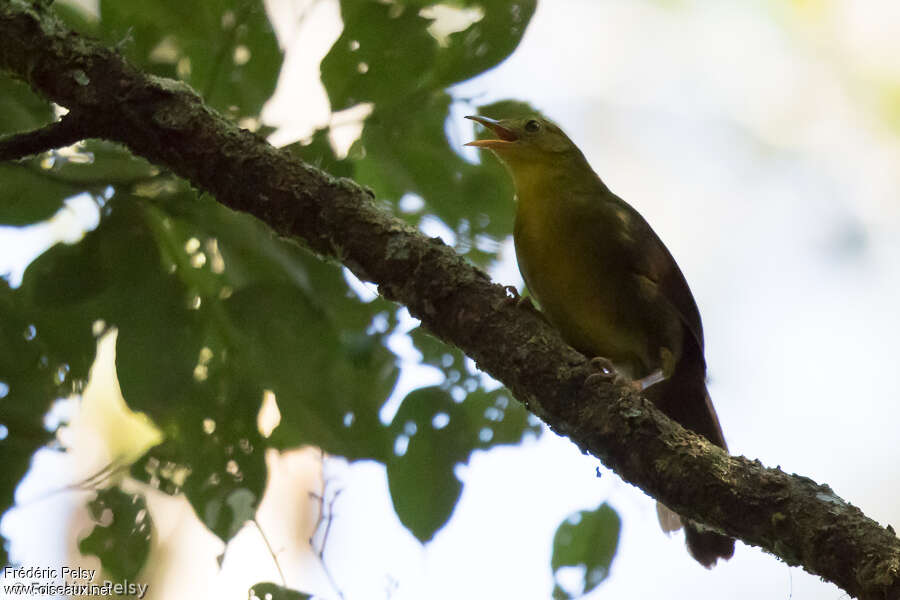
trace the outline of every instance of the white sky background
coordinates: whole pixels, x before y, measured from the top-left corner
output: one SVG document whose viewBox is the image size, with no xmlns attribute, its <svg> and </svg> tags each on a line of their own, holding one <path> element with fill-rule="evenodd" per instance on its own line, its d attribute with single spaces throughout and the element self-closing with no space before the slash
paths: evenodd
<svg viewBox="0 0 900 600">
<path fill-rule="evenodd" d="M 542 0 L 518 51 L 500 67 L 455 90 L 482 103 L 509 97 L 530 101 L 558 122 L 580 146 L 606 183 L 647 218 L 680 262 L 703 314 L 712 395 L 732 451 L 830 484 L 837 493 L 883 523 L 900 524 L 896 497 L 898 357 L 900 282 L 900 179 L 897 129 L 891 129 L 884 95 L 900 80 L 900 6 L 888 0 L 866 2 L 811 0 L 805 2 L 584 0 Z M 596 460 L 581 455 L 569 441 L 547 434 L 537 443 L 478 454 L 457 472 L 467 485 L 451 522 L 423 550 L 395 520 L 381 468 L 366 463 L 331 470 L 343 489 L 329 546 L 330 567 L 348 600 L 383 597 L 391 579 L 397 583 L 391 599 L 549 598 L 549 560 L 553 531 L 567 513 L 609 501 L 625 520 L 611 578 L 594 595 L 598 598 L 842 598 L 841 590 L 739 543 L 734 559 L 707 572 L 688 557 L 679 534 L 669 539 L 659 531 L 652 500 L 608 472 L 596 479 Z M 336 0 L 320 0 L 298 26 L 304 3 L 270 0 L 270 8 L 288 51 L 280 89 L 266 111 L 267 122 L 283 126 L 275 141 L 288 142 L 329 121 L 327 99 L 318 81 L 318 62 L 341 31 Z M 466 106 L 458 106 L 448 128 L 461 144 L 472 137 Z M 510 252 L 494 274 L 503 283 L 521 283 Z M 215 597 L 245 598 L 245 588 L 219 586 Z M 343 126 L 344 144 L 359 130 Z"/>
</svg>

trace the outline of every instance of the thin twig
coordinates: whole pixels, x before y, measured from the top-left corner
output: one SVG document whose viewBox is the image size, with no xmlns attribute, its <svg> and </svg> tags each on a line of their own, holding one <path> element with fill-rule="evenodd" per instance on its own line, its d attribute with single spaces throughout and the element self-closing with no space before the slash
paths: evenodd
<svg viewBox="0 0 900 600">
<path fill-rule="evenodd" d="M 323 523 L 325 524 L 320 547 L 316 553 L 327 579 L 339 598 L 344 599 L 344 595 L 330 571 L 328 567 L 324 556 L 334 514 L 333 507 L 338 497 L 343 490 L 339 488 L 334 493 L 328 502 L 326 511 L 325 500 L 327 494 L 328 482 L 323 474 L 321 494 L 310 493 L 310 496 L 317 499 L 319 503 L 319 517 L 314 532 L 310 539 L 310 544 L 315 552 L 314 541 L 316 534 L 321 528 Z M 323 459 L 325 455 L 323 451 L 322 455 Z"/>
<path fill-rule="evenodd" d="M 16 160 L 47 151 L 71 145 L 90 136 L 88 129 L 83 121 L 69 113 L 57 121 L 35 130 L 8 135 L 0 138 L 0 161 Z"/>
<path fill-rule="evenodd" d="M 325 529 L 323 533 L 321 547 L 318 556 L 324 563 L 324 554 L 334 515 L 333 511 L 333 507 L 338 497 L 343 490 L 339 488 L 334 494 L 328 504 L 328 510 L 327 517 L 324 518 L 325 525 Z"/>
<path fill-rule="evenodd" d="M 79 481 L 43 493 L 34 498 L 27 500 L 19 504 L 25 505 L 38 503 L 59 494 L 70 491 L 90 491 L 99 489 L 100 484 L 109 479 L 117 473 L 127 468 L 129 465 L 122 464 L 117 461 L 112 461 L 94 473 L 86 477 Z"/>
<path fill-rule="evenodd" d="M 256 527 L 269 553 L 272 558 L 281 579 L 282 586 L 286 588 L 287 584 L 286 579 L 279 562 L 276 554 L 273 549 L 258 520 L 255 517 L 250 520 Z"/>
</svg>

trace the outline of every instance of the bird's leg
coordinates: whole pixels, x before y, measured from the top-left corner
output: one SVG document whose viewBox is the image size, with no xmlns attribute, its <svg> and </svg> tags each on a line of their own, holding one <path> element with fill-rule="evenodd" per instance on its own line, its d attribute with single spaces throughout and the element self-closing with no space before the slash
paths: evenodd
<svg viewBox="0 0 900 600">
<path fill-rule="evenodd" d="M 660 358 L 662 366 L 644 377 L 634 382 L 639 387 L 639 391 L 643 391 L 652 386 L 670 377 L 674 371 L 676 361 L 672 352 L 668 348 L 664 347 L 660 349 Z"/>
<path fill-rule="evenodd" d="M 651 386 L 666 379 L 662 369 L 657 369 L 648 375 L 633 382 L 639 387 L 639 391 L 645 390 Z"/>
</svg>

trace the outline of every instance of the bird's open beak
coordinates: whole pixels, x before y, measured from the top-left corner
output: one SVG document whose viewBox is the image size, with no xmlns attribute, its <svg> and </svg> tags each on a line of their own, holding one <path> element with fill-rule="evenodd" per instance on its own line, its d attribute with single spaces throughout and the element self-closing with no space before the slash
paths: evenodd
<svg viewBox="0 0 900 600">
<path fill-rule="evenodd" d="M 481 116 L 466 116 L 466 118 L 476 122 L 491 130 L 497 137 L 497 139 L 491 139 L 475 140 L 467 143 L 464 145 L 490 149 L 502 147 L 518 140 L 518 136 L 511 130 L 503 126 L 496 120 Z"/>
</svg>

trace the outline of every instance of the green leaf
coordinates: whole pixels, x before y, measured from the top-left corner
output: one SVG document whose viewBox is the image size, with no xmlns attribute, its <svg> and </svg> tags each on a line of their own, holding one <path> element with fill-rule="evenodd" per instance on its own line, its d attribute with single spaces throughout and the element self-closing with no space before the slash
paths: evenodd
<svg viewBox="0 0 900 600">
<path fill-rule="evenodd" d="M 482 265 L 493 256 L 499 246 L 497 242 L 512 231 L 513 191 L 508 175 L 496 161 L 476 166 L 466 161 L 450 146 L 445 131 L 451 99 L 446 93 L 436 93 L 424 98 L 420 98 L 394 111 L 377 111 L 367 120 L 362 136 L 349 153 L 354 162 L 354 178 L 358 183 L 371 187 L 379 199 L 393 202 L 402 214 L 400 199 L 410 193 L 424 199 L 423 209 L 404 215 L 412 222 L 419 223 L 425 215 L 436 217 L 457 233 L 457 250 Z M 479 252 L 479 238 L 488 240 L 489 252 Z"/>
<path fill-rule="evenodd" d="M 27 131 L 41 127 L 52 121 L 54 116 L 50 103 L 33 92 L 28 85 L 5 74 L 0 74 L 0 135 Z"/>
<path fill-rule="evenodd" d="M 216 533 L 227 540 L 253 514 L 264 480 L 261 450 L 268 444 L 287 448 L 310 443 L 350 458 L 384 456 L 390 446 L 377 413 L 392 389 L 397 376 L 393 354 L 384 347 L 380 334 L 366 332 L 375 316 L 386 314 L 384 301 L 363 303 L 350 292 L 339 268 L 317 259 L 298 245 L 275 236 L 270 229 L 252 217 L 223 208 L 212 200 L 181 195 L 160 198 L 142 209 L 169 273 L 194 299 L 194 310 L 158 302 L 136 314 L 132 328 L 139 342 L 130 341 L 131 373 L 136 373 L 148 354 L 167 354 L 143 364 L 144 380 L 158 389 L 141 394 L 134 407 L 148 410 L 166 432 L 167 443 L 150 451 L 148 458 L 132 470 L 139 478 L 156 483 L 170 494 L 184 489 L 200 517 Z M 256 417 L 265 390 L 275 393 L 282 419 L 271 438 L 263 441 L 256 430 Z M 243 463 L 234 448 L 250 448 L 252 452 Z M 140 340 L 160 347 L 141 346 Z M 242 479 L 228 478 L 237 471 Z M 159 321 L 169 317 L 168 326 Z"/>
<path fill-rule="evenodd" d="M 415 390 L 407 396 L 394 420 L 397 442 L 394 455 L 387 463 L 387 473 L 390 493 L 396 514 L 411 533 L 423 543 L 431 540 L 434 535 L 449 519 L 462 492 L 462 484 L 452 472 L 456 464 L 466 460 L 471 449 L 465 441 L 454 437 L 460 433 L 469 433 L 469 424 L 464 422 L 465 414 L 455 414 L 456 420 L 448 416 L 455 403 L 446 391 L 432 387 Z"/>
<path fill-rule="evenodd" d="M 341 7 L 344 30 L 320 65 L 322 80 L 328 92 L 333 110 L 342 110 L 362 102 L 373 102 L 379 110 L 397 105 L 409 104 L 412 97 L 423 92 L 433 92 L 483 72 L 495 66 L 512 53 L 519 43 L 536 6 L 536 0 L 467 0 L 454 3 L 457 8 L 473 7 L 483 12 L 481 18 L 464 29 L 439 40 L 428 31 L 433 22 L 421 10 L 436 3 L 432 1 L 400 1 L 387 3 L 374 0 L 342 0 Z"/>
<path fill-rule="evenodd" d="M 226 313 L 233 324 L 235 367 L 241 375 L 275 392 L 282 416 L 281 424 L 273 435 L 272 442 L 282 447 L 314 443 L 329 452 L 352 458 L 384 458 L 387 454 L 390 442 L 378 418 L 378 410 L 393 388 L 397 375 L 392 354 L 384 347 L 379 338 L 342 332 L 327 312 L 316 307 L 302 290 L 286 286 L 250 286 L 236 293 L 224 302 Z"/>
<path fill-rule="evenodd" d="M 110 185 L 123 186 L 147 181 L 158 174 L 161 170 L 142 158 L 134 156 L 125 147 L 112 142 L 91 139 L 77 146 L 77 153 L 71 156 L 65 155 L 51 154 L 54 164 L 48 174 L 56 180 L 74 186 L 91 186 L 100 190 Z"/>
<path fill-rule="evenodd" d="M 464 30 L 450 34 L 446 46 L 439 52 L 437 62 L 438 79 L 444 86 L 471 78 L 497 65 L 510 55 L 517 47 L 536 8 L 537 0 L 467 0 L 459 3 L 463 7 L 478 7 L 484 11 L 483 17 Z"/>
<path fill-rule="evenodd" d="M 524 409 L 511 401 L 506 390 L 500 389 L 489 392 L 478 390 L 456 397 L 447 389 L 435 386 L 417 389 L 406 396 L 391 424 L 394 441 L 394 454 L 387 463 L 389 486 L 395 511 L 403 524 L 422 542 L 428 541 L 449 519 L 462 491 L 462 485 L 454 474 L 455 465 L 466 463 L 475 449 L 486 449 L 497 445 L 518 443 L 530 427 Z"/>
<path fill-rule="evenodd" d="M 79 542 L 79 550 L 86 555 L 95 555 L 99 557 L 104 570 L 118 580 L 134 580 L 143 568 L 149 555 L 152 532 L 152 521 L 143 496 L 138 494 L 129 494 L 116 487 L 99 490 L 95 499 L 87 505 L 95 524 L 92 532 Z"/>
<path fill-rule="evenodd" d="M 130 306 L 112 317 L 111 322 L 119 328 L 116 351 L 116 365 L 123 396 L 133 409 L 147 411 L 160 428 L 166 429 L 170 425 L 180 421 L 199 404 L 196 399 L 200 386 L 194 377 L 194 371 L 203 343 L 204 317 L 190 308 L 190 295 L 171 277 L 171 281 L 148 281 L 146 285 L 134 290 L 122 301 Z"/>
<path fill-rule="evenodd" d="M 50 218 L 62 207 L 65 199 L 83 191 L 82 187 L 55 180 L 52 174 L 41 168 L 39 160 L 28 160 L 17 163 L 0 163 L 0 180 L 3 184 L 0 188 L 0 224 L 18 226 L 23 226 Z"/>
<path fill-rule="evenodd" d="M 363 102 L 373 102 L 380 106 L 404 101 L 412 94 L 433 85 L 433 73 L 437 44 L 426 30 L 429 21 L 419 16 L 417 11 L 400 3 L 385 3 L 374 0 L 341 0 L 341 14 L 344 25 L 343 31 L 321 63 L 321 79 L 327 90 L 333 111 L 342 110 Z"/>
<path fill-rule="evenodd" d="M 93 331 L 95 323 L 117 324 L 128 320 L 137 312 L 151 309 L 147 304 L 161 301 L 154 284 L 166 279 L 154 241 L 147 232 L 137 205 L 129 199 L 114 198 L 107 206 L 107 213 L 96 230 L 87 233 L 82 241 L 74 245 L 58 244 L 33 261 L 26 271 L 20 291 L 23 304 L 31 309 L 31 316 L 39 337 L 69 364 L 75 378 L 85 378 L 92 362 L 96 340 Z"/>
<path fill-rule="evenodd" d="M 313 152 L 330 166 L 351 162 L 354 180 L 371 188 L 379 199 L 391 202 L 411 223 L 420 224 L 423 217 L 437 218 L 456 233 L 456 249 L 481 266 L 495 258 L 501 240 L 512 230 L 512 185 L 502 167 L 493 160 L 477 166 L 464 160 L 458 150 L 449 145 L 446 132 L 451 97 L 442 90 L 449 84 L 474 75 L 497 64 L 515 49 L 534 10 L 535 0 L 499 0 L 485 3 L 457 2 L 460 7 L 477 6 L 483 17 L 465 30 L 449 35 L 444 46 L 427 31 L 432 22 L 419 12 L 432 2 L 377 2 L 373 0 L 344 0 L 342 4 L 343 32 L 321 64 L 322 79 L 334 110 L 344 109 L 362 102 L 374 102 L 374 111 L 366 121 L 361 139 L 351 148 L 349 161 L 331 162 L 327 151 Z M 401 204 L 401 199 L 415 197 L 423 201 L 420 209 L 413 203 Z M 317 141 L 326 142 L 323 135 Z"/>
<path fill-rule="evenodd" d="M 251 387 L 242 389 L 218 376 L 211 376 L 207 387 L 196 384 L 195 393 L 186 404 L 172 401 L 169 412 L 180 415 L 180 422 L 168 422 L 165 428 L 166 442 L 149 450 L 144 458 L 131 468 L 132 476 L 170 494 L 184 493 L 202 522 L 221 539 L 227 542 L 254 516 L 265 487 L 267 470 L 264 459 L 265 443 L 256 428 L 256 417 L 259 407 L 259 397 Z"/>
<path fill-rule="evenodd" d="M 334 110 L 346 109 L 361 102 L 374 102 L 374 112 L 367 118 L 361 139 L 354 144 L 349 154 L 354 180 L 373 189 L 379 199 L 390 201 L 411 223 L 420 224 L 423 217 L 436 218 L 457 233 L 456 249 L 481 266 L 495 258 L 501 240 L 512 230 L 512 185 L 502 167 L 494 161 L 473 166 L 448 144 L 446 128 L 451 98 L 443 89 L 448 85 L 477 74 L 499 63 L 515 49 L 535 8 L 536 0 L 457 1 L 453 7 L 481 10 L 480 20 L 440 41 L 427 30 L 432 24 L 424 9 L 435 3 L 411 0 L 386 3 L 373 0 L 344 0 L 342 4 L 343 32 L 321 64 L 322 79 Z M 401 199 L 419 198 L 421 207 L 414 202 L 400 203 Z"/>
<path fill-rule="evenodd" d="M 52 440 L 53 434 L 44 427 L 43 418 L 53 399 L 64 392 L 54 374 L 51 364 L 55 365 L 45 345 L 33 327 L 27 311 L 21 304 L 21 297 L 10 289 L 6 281 L 0 278 L 0 338 L 3 342 L 0 346 L 0 454 L 3 458 L 3 467 L 0 471 L 0 516 L 13 505 L 16 487 L 30 467 L 32 453 Z M 0 543 L 0 568 L 8 562 L 4 546 Z"/>
<path fill-rule="evenodd" d="M 148 221 L 168 263 L 185 285 L 207 296 L 217 296 L 226 288 L 232 291 L 248 285 L 278 283 L 290 284 L 310 292 L 314 286 L 310 273 L 310 263 L 322 263 L 295 242 L 278 237 L 268 226 L 252 216 L 226 208 L 208 196 L 197 197 L 193 190 L 186 193 L 163 196 L 146 207 Z"/>
<path fill-rule="evenodd" d="M 311 396 L 318 402 L 325 402 L 321 393 L 308 394 L 310 386 L 301 374 L 329 389 L 332 381 L 322 379 L 322 369 L 304 364 L 328 365 L 337 379 L 333 387 L 337 396 L 355 383 L 342 381 L 348 374 L 338 372 L 352 360 L 350 349 L 355 335 L 362 335 L 380 306 L 367 305 L 351 297 L 339 269 L 316 259 L 296 244 L 279 238 L 257 220 L 224 208 L 208 199 L 194 200 L 181 196 L 145 210 L 148 220 L 173 274 L 192 295 L 197 310 L 181 309 L 176 335 L 195 340 L 184 354 L 188 359 L 173 357 L 176 362 L 186 362 L 180 368 L 170 367 L 185 383 L 192 378 L 200 348 L 205 345 L 216 359 L 209 365 L 211 378 L 217 368 L 233 383 L 220 382 L 215 385 L 230 385 L 246 381 L 256 382 L 255 403 L 268 388 L 292 398 L 296 387 L 302 397 Z M 363 349 L 363 354 L 376 352 L 388 363 L 388 375 L 394 372 L 392 354 L 374 347 Z M 378 384 L 380 368 L 357 375 Z M 171 353 L 181 346 L 174 340 L 165 340 L 166 334 L 158 334 Z M 365 391 L 367 398 L 382 388 L 376 385 Z M 184 320 L 196 313 L 196 326 Z M 364 363 L 371 357 L 364 356 L 353 364 Z M 388 376 L 387 388 L 392 386 L 394 380 Z M 177 297 L 171 311 L 177 313 Z"/>
<path fill-rule="evenodd" d="M 621 520 L 613 508 L 604 503 L 596 509 L 589 511 L 579 511 L 568 516 L 558 528 L 554 537 L 551 564 L 555 582 L 553 597 L 558 600 L 575 598 L 588 594 L 607 578 L 617 549 L 621 526 Z M 575 568 L 581 574 L 577 590 L 571 591 L 562 586 L 560 576 L 563 570 Z"/>
<path fill-rule="evenodd" d="M 249 521 L 254 518 L 265 487 L 266 471 L 261 438 L 247 426 L 254 423 L 237 419 L 227 420 L 227 415 L 222 421 L 222 425 L 233 426 L 223 434 L 210 436 L 211 442 L 200 446 L 190 445 L 198 454 L 186 464 L 193 469 L 185 484 L 184 491 L 198 515 L 207 527 L 221 539 L 227 542 Z M 246 437 L 238 437 L 242 432 Z"/>
<path fill-rule="evenodd" d="M 256 418 L 260 404 L 260 395 L 253 387 L 236 384 L 227 377 L 218 366 L 212 365 L 210 376 L 203 378 L 194 377 L 186 387 L 190 392 L 188 396 L 176 390 L 152 407 L 158 422 L 162 421 L 166 439 L 164 443 L 151 449 L 144 458 L 132 467 L 131 475 L 170 494 L 184 493 L 202 522 L 226 543 L 254 516 L 266 483 L 265 444 L 256 427 Z"/>
<path fill-rule="evenodd" d="M 209 0 L 189 2 L 178 0 L 158 0 L 138 4 L 126 3 L 116 0 L 100 0 L 100 30 L 108 42 L 121 45 L 128 57 L 142 69 L 157 75 L 181 79 L 197 90 L 211 106 L 236 118 L 257 116 L 275 88 L 283 57 L 261 0 Z"/>
<path fill-rule="evenodd" d="M 159 173 L 159 169 L 142 159 L 135 157 L 120 145 L 98 140 L 89 140 L 71 152 L 61 153 L 54 151 L 40 157 L 12 163 L 0 163 L 0 180 L 4 181 L 0 193 L 0 223 L 18 226 L 25 225 L 50 218 L 62 207 L 66 199 L 85 192 L 97 195 L 103 194 L 110 185 L 132 185 L 149 181 Z"/>
<path fill-rule="evenodd" d="M 166 204 L 166 227 L 153 226 L 158 235 L 170 235 L 172 239 L 162 244 L 182 253 L 187 240 L 194 238 L 201 248 L 209 248 L 211 239 L 222 259 L 218 285 L 205 278 L 211 259 L 201 268 L 178 267 L 176 271 L 188 285 L 204 292 L 203 306 L 213 308 L 215 328 L 229 357 L 227 370 L 235 380 L 253 382 L 260 395 L 265 388 L 275 392 L 283 420 L 270 441 L 281 448 L 316 442 L 332 452 L 352 458 L 386 456 L 389 444 L 382 434 L 378 411 L 392 390 L 398 374 L 394 355 L 384 346 L 382 334 L 370 329 L 375 319 L 383 321 L 383 331 L 391 328 L 393 309 L 383 299 L 362 303 L 349 288 L 340 268 L 316 258 L 296 243 L 277 237 L 268 227 L 252 217 L 226 209 L 206 198 L 196 202 L 174 202 Z"/>
<path fill-rule="evenodd" d="M 207 379 L 196 376 L 206 346 L 222 354 L 221 332 L 214 310 L 204 310 L 179 271 L 194 272 L 189 263 L 173 270 L 163 256 L 147 219 L 151 211 L 140 199 L 119 194 L 108 203 L 109 212 L 96 230 L 88 233 L 79 245 L 54 247 L 28 267 L 20 292 L 32 311 L 37 336 L 67 360 L 74 374 L 85 377 L 95 346 L 93 327 L 100 322 L 119 328 L 116 358 L 117 374 L 125 400 L 133 410 L 146 411 L 167 437 L 165 446 L 153 451 L 138 474 L 146 481 L 162 482 L 169 472 L 183 477 L 171 477 L 185 492 L 194 509 L 214 533 L 227 540 L 252 516 L 265 484 L 264 446 L 254 425 L 262 393 L 232 384 L 222 367 Z M 217 425 L 209 432 L 209 423 Z"/>
<path fill-rule="evenodd" d="M 249 595 L 250 600 L 308 600 L 313 597 L 312 594 L 301 592 L 280 586 L 274 583 L 268 582 L 263 583 L 258 583 L 251 587 Z"/>
</svg>

